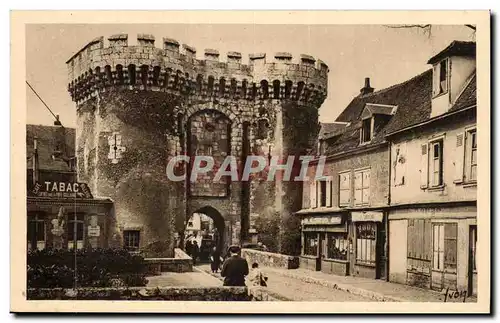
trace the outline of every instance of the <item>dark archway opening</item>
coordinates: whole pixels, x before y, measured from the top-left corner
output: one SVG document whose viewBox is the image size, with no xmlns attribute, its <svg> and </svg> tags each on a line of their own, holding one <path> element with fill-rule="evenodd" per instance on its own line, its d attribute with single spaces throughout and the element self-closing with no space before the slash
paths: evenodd
<svg viewBox="0 0 500 323">
<path fill-rule="evenodd" d="M 213 248 L 217 248 L 221 255 L 224 255 L 225 237 L 226 230 L 224 220 L 221 214 L 215 209 L 209 206 L 207 206 L 199 209 L 192 213 L 186 224 L 184 232 L 185 250 L 191 257 L 192 255 L 189 249 L 195 240 L 199 248 L 198 257 L 198 263 L 208 263 L 210 260 L 210 256 Z"/>
</svg>

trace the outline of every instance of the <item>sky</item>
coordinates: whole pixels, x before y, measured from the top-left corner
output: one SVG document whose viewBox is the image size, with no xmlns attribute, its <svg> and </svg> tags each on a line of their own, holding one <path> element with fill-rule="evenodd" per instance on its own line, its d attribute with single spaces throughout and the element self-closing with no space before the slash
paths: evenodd
<svg viewBox="0 0 500 323">
<path fill-rule="evenodd" d="M 473 40 L 473 30 L 461 25 L 432 25 L 431 35 L 418 28 L 391 28 L 380 25 L 270 25 L 243 24 L 239 25 L 215 24 L 129 24 L 125 25 L 101 24 L 54 24 L 36 25 L 26 25 L 26 79 L 66 127 L 76 127 L 76 109 L 67 90 L 68 79 L 66 61 L 95 37 L 104 36 L 106 45 L 108 36 L 119 33 L 129 33 L 129 45 L 136 45 L 136 35 L 140 33 L 153 34 L 156 39 L 155 46 L 162 47 L 162 37 L 174 38 L 197 49 L 197 57 L 202 58 L 205 47 L 219 50 L 221 61 L 225 61 L 225 52 L 234 51 L 243 53 L 243 63 L 248 62 L 248 54 L 263 52 L 267 54 L 267 61 L 272 60 L 275 52 L 290 52 L 296 59 L 302 54 L 308 54 L 324 61 L 329 67 L 328 96 L 319 111 L 321 122 L 332 122 L 358 93 L 363 86 L 365 77 L 369 77 L 373 88 L 379 90 L 404 81 L 430 68 L 426 63 L 429 58 L 443 49 L 454 40 Z M 27 105 L 27 124 L 53 125 L 54 118 L 26 85 Z"/>
</svg>

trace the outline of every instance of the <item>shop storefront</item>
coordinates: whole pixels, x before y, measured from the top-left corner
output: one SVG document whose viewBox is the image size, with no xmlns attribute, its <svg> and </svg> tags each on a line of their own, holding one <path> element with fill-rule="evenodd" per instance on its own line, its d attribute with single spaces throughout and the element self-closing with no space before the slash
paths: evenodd
<svg viewBox="0 0 500 323">
<path fill-rule="evenodd" d="M 45 181 L 36 183 L 28 190 L 27 205 L 27 246 L 28 250 L 52 248 L 61 249 L 80 249 L 86 247 L 103 248 L 108 246 L 108 233 L 110 226 L 110 221 L 113 217 L 113 202 L 109 199 L 94 198 L 85 183 L 69 182 L 57 182 Z"/>
<path fill-rule="evenodd" d="M 300 267 L 308 269 L 338 275 L 349 275 L 349 264 L 348 257 L 350 245 L 348 234 L 348 228 L 347 213 L 341 212 L 320 215 L 316 214 L 305 215 L 302 220 L 302 253 Z"/>
<path fill-rule="evenodd" d="M 376 279 L 387 279 L 387 260 L 386 217 L 382 211 L 352 211 L 351 218 L 353 229 L 354 256 L 351 260 L 353 266 L 352 275 Z"/>
</svg>

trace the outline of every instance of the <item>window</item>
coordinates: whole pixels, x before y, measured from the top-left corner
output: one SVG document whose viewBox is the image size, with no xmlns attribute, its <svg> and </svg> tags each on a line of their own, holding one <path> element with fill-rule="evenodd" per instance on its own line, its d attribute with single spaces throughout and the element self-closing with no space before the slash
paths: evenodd
<svg viewBox="0 0 500 323">
<path fill-rule="evenodd" d="M 477 262 L 476 258 L 477 252 L 477 226 L 475 225 L 470 227 L 470 242 L 471 262 L 471 266 L 474 273 L 477 272 L 476 262 Z"/>
<path fill-rule="evenodd" d="M 441 223 L 433 225 L 433 269 L 436 270 L 443 271 L 449 269 L 456 270 L 457 266 L 457 223 Z"/>
<path fill-rule="evenodd" d="M 46 238 L 45 225 L 44 218 L 38 214 L 33 216 L 29 216 L 28 219 L 27 238 L 28 250 L 43 250 L 46 245 Z"/>
<path fill-rule="evenodd" d="M 124 233 L 124 248 L 130 251 L 135 251 L 139 249 L 140 235 L 140 231 L 138 230 L 125 230 Z"/>
<path fill-rule="evenodd" d="M 304 233 L 304 255 L 317 256 L 318 252 L 318 234 L 316 233 Z"/>
<path fill-rule="evenodd" d="M 367 143 L 371 141 L 372 137 L 372 118 L 369 118 L 362 120 L 361 137 L 361 143 Z"/>
<path fill-rule="evenodd" d="M 349 206 L 351 201 L 350 199 L 351 197 L 351 176 L 350 172 L 345 172 L 347 173 L 343 173 L 339 174 L 339 206 Z"/>
<path fill-rule="evenodd" d="M 376 257 L 376 223 L 372 222 L 367 222 L 365 223 L 358 223 L 356 227 L 356 262 L 362 264 L 375 265 Z"/>
<path fill-rule="evenodd" d="M 433 95 L 436 96 L 447 92 L 448 90 L 448 60 L 446 59 L 440 62 L 440 63 L 433 66 Z"/>
<path fill-rule="evenodd" d="M 430 272 L 431 260 L 432 256 L 431 252 L 432 232 L 431 221 L 428 219 L 408 219 L 407 236 L 407 262 L 408 270 L 428 273 Z"/>
<path fill-rule="evenodd" d="M 76 249 L 82 249 L 84 246 L 84 215 L 73 214 L 68 216 L 68 227 L 67 225 L 68 233 L 68 249 L 74 249 L 76 244 Z M 76 241 L 74 240 L 76 235 Z"/>
<path fill-rule="evenodd" d="M 466 134 L 467 151 L 466 152 L 466 172 L 465 176 L 467 181 L 472 182 L 477 180 L 477 140 L 476 129 L 472 129 L 474 130 L 469 130 Z"/>
<path fill-rule="evenodd" d="M 319 181 L 320 185 L 319 184 L 320 190 L 320 205 L 321 207 L 325 207 L 326 206 L 327 194 L 326 190 L 327 188 L 327 181 L 325 180 Z"/>
<path fill-rule="evenodd" d="M 434 187 L 443 185 L 443 140 L 439 140 L 430 143 L 429 148 L 430 146 L 429 163 L 429 175 L 430 187 Z"/>
<path fill-rule="evenodd" d="M 346 233 L 328 233 L 327 238 L 327 258 L 331 259 L 342 260 L 347 260 L 347 256 L 348 252 L 349 244 Z"/>
<path fill-rule="evenodd" d="M 370 168 L 365 170 L 355 172 L 354 177 L 355 187 L 354 204 L 358 206 L 363 205 L 369 205 L 370 189 Z"/>
<path fill-rule="evenodd" d="M 193 222 L 191 221 L 188 222 L 188 227 L 193 227 Z"/>
</svg>

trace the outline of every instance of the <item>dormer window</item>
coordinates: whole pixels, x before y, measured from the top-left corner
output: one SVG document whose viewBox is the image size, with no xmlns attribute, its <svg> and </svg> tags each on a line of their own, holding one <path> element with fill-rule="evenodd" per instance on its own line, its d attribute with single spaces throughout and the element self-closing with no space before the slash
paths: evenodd
<svg viewBox="0 0 500 323">
<path fill-rule="evenodd" d="M 374 136 L 379 130 L 385 126 L 390 119 L 397 111 L 397 106 L 370 103 L 366 103 L 361 116 L 362 121 L 361 128 L 361 144 L 368 143 L 372 140 Z"/>
<path fill-rule="evenodd" d="M 449 68 L 448 59 L 445 59 L 434 65 L 433 72 L 433 78 L 434 80 L 433 87 L 434 97 L 448 92 L 448 84 Z"/>
<path fill-rule="evenodd" d="M 371 141 L 372 140 L 373 130 L 373 117 L 371 118 L 369 118 L 362 120 L 361 135 L 361 144 L 367 143 Z"/>
</svg>

